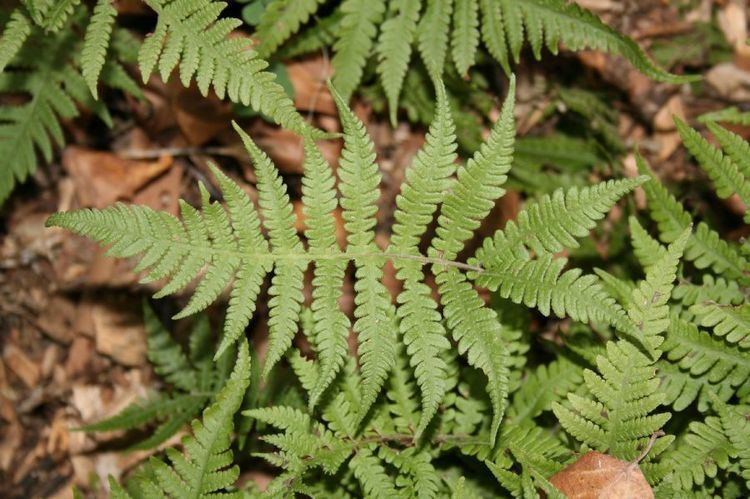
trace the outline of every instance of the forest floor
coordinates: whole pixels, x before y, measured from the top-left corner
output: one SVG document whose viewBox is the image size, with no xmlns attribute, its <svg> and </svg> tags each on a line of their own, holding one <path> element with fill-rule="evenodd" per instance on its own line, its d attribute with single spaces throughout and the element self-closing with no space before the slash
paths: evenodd
<svg viewBox="0 0 750 499">
<path fill-rule="evenodd" d="M 198 99 L 196 89 L 185 89 L 179 84 L 149 83 L 145 103 L 118 95 L 107 97 L 117 119 L 114 128 L 104 133 L 91 117 L 65 123 L 70 142 L 51 166 L 40 168 L 33 180 L 17 190 L 0 215 L 0 497 L 72 497 L 72 485 L 94 495 L 108 475 L 119 477 L 148 456 L 149 452 L 118 452 L 128 443 L 121 433 L 86 434 L 74 428 L 113 415 L 159 383 L 148 363 L 140 302 L 154 290 L 140 284 L 129 263 L 109 259 L 94 244 L 64 231 L 43 227 L 50 213 L 80 207 L 103 207 L 122 200 L 176 212 L 178 198 L 197 201 L 197 180 L 209 183 L 208 161 L 217 161 L 250 195 L 255 195 L 253 172 L 231 128 L 232 108 L 216 99 Z M 615 96 L 607 104 L 618 112 L 617 134 L 625 147 L 620 174 L 635 174 L 633 147 L 637 145 L 663 179 L 689 187 L 703 178 L 682 148 L 671 117 L 674 113 L 688 120 L 706 112 L 750 101 L 750 47 L 743 42 L 748 38 L 746 2 L 704 0 L 688 11 L 679 10 L 683 2 L 589 0 L 579 1 L 666 62 L 676 60 L 688 71 L 704 74 L 701 83 L 679 86 L 653 83 L 622 60 L 593 52 L 565 54 L 552 65 L 553 55 L 546 54 L 541 62 L 532 62 L 531 53 L 518 68 L 520 134 L 543 134 L 545 129 L 523 97 L 538 95 L 538 82 L 575 78 L 576 84 Z M 392 203 L 406 167 L 424 139 L 424 128 L 402 122 L 395 130 L 362 99 L 354 105 L 374 138 L 385 179 L 380 223 L 386 230 Z M 329 69 L 323 55 L 289 63 L 288 69 L 298 107 L 326 129 L 338 130 L 335 108 L 324 84 Z M 272 158 L 292 187 L 299 186 L 302 152 L 297 137 L 256 119 L 242 122 Z M 515 216 L 524 195 L 512 194 L 499 203 L 495 225 Z M 177 310 L 179 300 L 154 302 L 159 316 L 165 319 Z M 335 161 L 341 145 L 332 141 L 325 146 L 330 160 Z M 256 344 L 263 341 L 265 323 L 254 321 Z M 729 214 L 739 208 L 731 200 L 723 206 Z M 748 139 L 750 128 L 730 127 Z M 250 478 L 263 482 L 268 476 L 256 471 Z M 715 199 L 695 199 L 696 203 L 715 203 Z M 730 238 L 744 236 L 726 228 Z"/>
</svg>

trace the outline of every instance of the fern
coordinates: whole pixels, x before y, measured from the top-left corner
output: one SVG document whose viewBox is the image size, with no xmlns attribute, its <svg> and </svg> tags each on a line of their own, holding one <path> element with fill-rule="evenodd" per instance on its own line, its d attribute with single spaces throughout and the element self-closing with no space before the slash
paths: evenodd
<svg viewBox="0 0 750 499">
<path fill-rule="evenodd" d="M 334 14 L 304 30 L 300 29 L 323 3 L 318 0 L 294 2 L 276 0 L 266 10 L 256 33 L 261 42 L 259 51 L 263 57 L 270 57 L 278 46 L 284 55 L 295 55 L 320 49 L 326 44 L 333 45 L 334 84 L 347 101 L 362 80 L 366 61 L 375 54 L 378 58 L 378 71 L 388 102 L 392 119 L 396 111 L 413 45 L 417 48 L 425 67 L 432 76 L 445 77 L 453 68 L 460 76 L 467 76 L 469 71 L 482 56 L 479 49 L 481 40 L 490 55 L 510 74 L 510 59 L 518 60 L 526 38 L 536 59 L 540 59 L 543 46 L 556 54 L 561 44 L 570 50 L 595 49 L 623 56 L 641 72 L 652 79 L 674 83 L 693 81 L 693 77 L 672 75 L 657 66 L 634 41 L 606 25 L 592 13 L 575 4 L 562 0 L 532 0 L 521 2 L 506 0 L 401 0 L 387 1 L 342 0 L 333 4 L 337 7 Z M 446 67 L 449 51 L 454 68 Z M 296 40 L 293 35 L 301 30 Z"/>
<path fill-rule="evenodd" d="M 735 307 L 719 305 L 714 303 L 707 302 L 705 303 L 698 303 L 690 308 L 691 312 L 696 315 L 697 320 L 701 326 L 713 328 L 713 332 L 716 336 L 725 337 L 726 341 L 730 343 L 736 343 L 742 348 L 750 346 L 750 305 L 746 304 L 740 305 Z"/>
<path fill-rule="evenodd" d="M 193 435 L 184 438 L 182 444 L 184 449 L 182 453 L 171 447 L 166 453 L 172 466 L 163 461 L 153 458 L 149 461 L 152 476 L 142 484 L 147 496 L 180 498 L 184 497 L 197 498 L 235 495 L 224 492 L 232 487 L 239 475 L 239 467 L 232 464 L 233 454 L 230 448 L 234 416 L 241 404 L 250 379 L 250 359 L 247 343 L 243 341 L 240 345 L 236 365 L 224 388 L 218 394 L 215 402 L 204 411 L 201 420 L 193 420 L 192 425 Z"/>
<path fill-rule="evenodd" d="M 684 256 L 686 260 L 691 261 L 699 269 L 710 269 L 717 274 L 731 280 L 737 280 L 743 284 L 750 283 L 748 272 L 749 267 L 746 259 L 741 255 L 704 222 L 700 222 L 688 240 Z M 642 157 L 638 154 L 636 158 L 640 172 L 651 176 L 652 180 L 643 186 L 649 202 L 649 209 L 651 216 L 657 224 L 659 229 L 659 238 L 664 242 L 673 242 L 692 222 L 691 216 L 687 213 L 681 205 L 653 175 Z"/>
<path fill-rule="evenodd" d="M 227 4 L 211 0 L 191 0 L 187 2 L 172 0 L 147 0 L 147 4 L 159 14 L 156 29 L 144 42 L 140 50 L 138 61 L 144 83 L 157 67 L 161 78 L 166 81 L 178 64 L 180 81 L 187 87 L 194 78 L 203 96 L 211 86 L 220 98 L 227 96 L 231 101 L 247 105 L 269 116 L 278 123 L 294 131 L 302 132 L 310 128 L 295 109 L 293 103 L 284 90 L 275 80 L 275 74 L 264 70 L 268 64 L 249 49 L 250 42 L 241 38 L 231 38 L 227 36 L 242 22 L 232 18 L 218 18 Z"/>
<path fill-rule="evenodd" d="M 98 0 L 85 35 L 84 43 L 81 55 L 82 65 L 82 74 L 95 98 L 97 97 L 97 81 L 105 63 L 105 58 L 117 11 L 109 0 Z"/>
<path fill-rule="evenodd" d="M 4 71 L 7 66 L 14 58 L 32 32 L 31 22 L 20 9 L 16 9 L 11 14 L 0 39 L 0 73 Z"/>
<path fill-rule="evenodd" d="M 374 243 L 374 230 L 380 179 L 372 144 L 362 125 L 334 90 L 344 130 L 344 148 L 337 173 L 347 239 L 346 250 L 337 247 L 331 214 L 336 206 L 333 174 L 308 136 L 303 195 L 309 245 L 306 249 L 294 233 L 291 206 L 284 186 L 269 159 L 238 129 L 256 166 L 260 208 L 270 240 L 263 237 L 259 213 L 243 191 L 216 168 L 212 167 L 227 207 L 210 201 L 207 189 L 201 186 L 202 209 L 181 203 L 182 220 L 145 207 L 120 204 L 103 210 L 84 210 L 53 215 L 47 224 L 67 228 L 109 246 L 109 255 L 120 257 L 142 256 L 137 271 L 146 271 L 145 281 L 168 278 L 156 297 L 177 293 L 194 279 L 198 285 L 178 318 L 196 313 L 217 300 L 225 287 L 231 287 L 224 333 L 216 358 L 241 337 L 252 316 L 264 275 L 274 270 L 271 286 L 269 355 L 264 371 L 266 375 L 288 348 L 300 322 L 303 272 L 314 262 L 311 339 L 319 355 L 309 397 L 310 408 L 319 405 L 345 361 L 349 321 L 337 306 L 346 264 L 353 261 L 355 270 L 354 322 L 361 374 L 355 426 L 364 422 L 397 362 L 396 331 L 400 330 L 422 399 L 421 414 L 413 435 L 419 439 L 435 416 L 449 386 L 447 365 L 442 357 L 448 349 L 447 329 L 470 364 L 485 373 L 493 416 L 487 437 L 494 442 L 500 426 L 507 392 L 511 345 L 495 311 L 486 306 L 471 282 L 498 289 L 512 300 L 579 320 L 607 323 L 634 335 L 637 327 L 594 278 L 573 268 L 560 275 L 566 259 L 552 259 L 551 251 L 576 245 L 575 237 L 583 237 L 619 198 L 641 183 L 643 179 L 608 182 L 592 188 L 555 195 L 525 209 L 516 222 L 488 240 L 467 264 L 454 260 L 502 192 L 511 163 L 514 137 L 512 92 L 485 145 L 452 177 L 456 145 L 446 95 L 439 84 L 440 105 L 428 139 L 409 169 L 397 203 L 393 241 L 384 251 Z M 394 304 L 382 281 L 384 263 L 392 260 L 405 287 Z M 424 265 L 432 266 L 443 307 L 443 322 L 424 278 Z M 420 241 L 439 206 L 438 229 L 427 255 L 420 254 Z M 517 274 L 505 267 L 509 263 L 534 272 Z M 541 252 L 532 260 L 531 250 Z"/>
<path fill-rule="evenodd" d="M 668 413 L 651 414 L 663 401 L 663 394 L 658 390 L 659 382 L 655 375 L 654 361 L 660 354 L 661 336 L 669 325 L 667 302 L 670 296 L 678 262 L 690 234 L 686 231 L 667 249 L 662 258 L 651 267 L 645 278 L 634 291 L 628 314 L 642 334 L 642 343 L 648 348 L 645 354 L 628 340 L 608 342 L 605 355 L 597 357 L 598 374 L 588 369 L 584 371 L 584 380 L 594 399 L 572 394 L 568 396 L 569 408 L 557 402 L 553 407 L 553 411 L 566 430 L 591 448 L 608 452 L 617 457 L 630 460 L 636 457 L 650 436 L 656 433 L 671 417 Z M 671 439 L 663 437 L 656 443 L 662 448 Z"/>
</svg>

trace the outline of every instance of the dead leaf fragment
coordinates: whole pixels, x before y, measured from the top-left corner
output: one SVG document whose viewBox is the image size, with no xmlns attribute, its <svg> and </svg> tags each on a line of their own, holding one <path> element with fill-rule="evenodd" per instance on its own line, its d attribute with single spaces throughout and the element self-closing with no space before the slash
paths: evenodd
<svg viewBox="0 0 750 499">
<path fill-rule="evenodd" d="M 137 366 L 144 363 L 146 352 L 146 335 L 140 314 L 132 304 L 113 302 L 107 303 L 95 303 L 92 309 L 92 314 L 95 330 L 96 348 L 99 352 L 109 356 L 118 363 L 130 366 Z"/>
<path fill-rule="evenodd" d="M 136 192 L 151 180 L 165 171 L 173 164 L 171 156 L 165 156 L 156 161 L 148 161 L 128 160 L 112 153 L 92 150 L 75 146 L 71 146 L 65 149 L 62 162 L 65 169 L 73 180 L 80 204 L 86 207 L 104 208 L 119 200 L 130 200 Z"/>
<path fill-rule="evenodd" d="M 19 348 L 12 344 L 9 344 L 4 347 L 3 356 L 4 360 L 9 369 L 15 373 L 23 382 L 27 387 L 32 388 L 36 386 L 39 380 L 40 374 L 38 366 Z"/>
<path fill-rule="evenodd" d="M 592 451 L 586 454 L 574 463 L 551 477 L 550 482 L 570 499 L 647 499 L 655 497 L 653 492 L 637 464 L 623 461 L 603 453 Z"/>
</svg>

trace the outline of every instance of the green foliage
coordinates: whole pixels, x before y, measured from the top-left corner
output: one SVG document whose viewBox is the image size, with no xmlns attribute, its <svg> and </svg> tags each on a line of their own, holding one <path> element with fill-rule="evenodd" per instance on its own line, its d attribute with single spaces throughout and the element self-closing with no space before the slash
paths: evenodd
<svg viewBox="0 0 750 499">
<path fill-rule="evenodd" d="M 396 366 L 400 332 L 421 398 L 421 414 L 413 424 L 414 438 L 419 440 L 435 419 L 450 384 L 450 369 L 444 358 L 450 349 L 446 334 L 450 333 L 469 364 L 484 373 L 492 416 L 486 439 L 496 441 L 509 388 L 510 355 L 518 355 L 511 331 L 482 300 L 472 282 L 501 291 L 510 301 L 586 322 L 609 324 L 630 335 L 644 334 L 604 290 L 595 276 L 573 269 L 561 273 L 568 260 L 552 256 L 562 248 L 573 248 L 618 199 L 641 183 L 644 178 L 606 182 L 590 188 L 557 193 L 529 205 L 514 223 L 487 240 L 466 264 L 455 259 L 500 196 L 511 165 L 514 139 L 512 86 L 498 121 L 480 150 L 452 177 L 456 147 L 454 130 L 444 91 L 439 84 L 439 108 L 426 142 L 409 169 L 397 203 L 393 241 L 384 251 L 375 244 L 374 233 L 380 178 L 372 143 L 363 126 L 335 91 L 344 132 L 344 148 L 337 173 L 347 239 L 345 251 L 337 246 L 331 214 L 337 203 L 332 172 L 311 140 L 307 139 L 303 198 L 308 244 L 306 248 L 294 233 L 291 204 L 285 187 L 270 161 L 238 127 L 256 169 L 261 219 L 253 203 L 235 182 L 212 167 L 227 207 L 211 201 L 203 185 L 201 210 L 181 203 L 182 220 L 144 207 L 121 204 L 102 210 L 84 210 L 53 215 L 47 224 L 66 228 L 109 246 L 108 254 L 122 258 L 141 255 L 137 271 L 146 271 L 147 282 L 168 278 L 156 297 L 174 294 L 196 279 L 196 290 L 176 319 L 201 311 L 217 300 L 226 286 L 231 288 L 223 336 L 215 359 L 242 336 L 253 313 L 263 277 L 273 269 L 269 306 L 270 341 L 265 376 L 289 347 L 300 321 L 304 269 L 314 263 L 311 337 L 320 354 L 310 388 L 309 409 L 319 406 L 345 362 L 349 322 L 338 306 L 344 270 L 349 261 L 354 263 L 354 329 L 359 343 L 359 375 L 356 419 L 344 425 L 355 431 L 373 412 L 379 395 Z M 405 286 L 394 303 L 382 281 L 384 263 L 391 260 Z M 420 253 L 420 242 L 438 208 L 437 229 L 427 254 Z M 425 266 L 431 266 L 443 306 L 442 317 L 425 278 Z M 261 225 L 268 231 L 268 241 L 261 231 Z"/>
<path fill-rule="evenodd" d="M 609 27 L 589 11 L 565 0 L 529 0 L 521 2 L 509 0 L 342 0 L 334 3 L 333 15 L 307 23 L 324 4 L 319 0 L 275 0 L 264 11 L 256 33 L 260 42 L 259 51 L 263 57 L 269 57 L 277 50 L 286 55 L 316 51 L 327 45 L 333 45 L 334 84 L 347 101 L 362 81 L 368 59 L 377 55 L 377 68 L 393 119 L 405 81 L 412 50 L 415 46 L 429 74 L 444 77 L 453 69 L 463 78 L 485 54 L 480 51 L 480 40 L 491 57 L 510 75 L 510 60 L 517 62 L 526 39 L 536 59 L 540 59 L 544 46 L 555 55 L 562 44 L 569 50 L 595 49 L 623 56 L 641 72 L 652 79 L 675 83 L 691 81 L 693 77 L 675 76 L 658 67 L 634 41 Z"/>
</svg>

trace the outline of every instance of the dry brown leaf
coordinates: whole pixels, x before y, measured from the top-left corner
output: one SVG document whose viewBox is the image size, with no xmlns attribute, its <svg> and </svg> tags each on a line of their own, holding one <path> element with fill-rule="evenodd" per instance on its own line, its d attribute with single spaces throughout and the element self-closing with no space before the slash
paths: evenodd
<svg viewBox="0 0 750 499">
<path fill-rule="evenodd" d="M 99 352 L 109 356 L 117 362 L 124 365 L 137 366 L 145 363 L 146 351 L 146 335 L 141 316 L 138 300 L 108 300 L 95 303 L 92 309 L 92 316 L 95 330 L 96 348 Z"/>
<path fill-rule="evenodd" d="M 742 69 L 730 61 L 716 65 L 705 76 L 705 80 L 719 95 L 719 96 L 734 102 L 745 102 L 750 100 L 750 73 Z"/>
<path fill-rule="evenodd" d="M 63 166 L 73 180 L 81 207 L 89 207 L 104 208 L 119 200 L 129 200 L 146 184 L 169 168 L 172 164 L 171 156 L 165 156 L 156 161 L 142 161 L 125 159 L 113 153 L 97 151 L 75 146 L 69 146 L 63 153 Z"/>
<path fill-rule="evenodd" d="M 5 363 L 10 370 L 20 378 L 27 387 L 32 388 L 36 386 L 40 377 L 39 367 L 27 356 L 25 352 L 13 344 L 7 344 L 4 349 L 3 354 L 3 358 Z"/>
<path fill-rule="evenodd" d="M 653 491 L 636 463 L 630 463 L 596 451 L 590 451 L 577 461 L 551 477 L 550 482 L 570 499 L 648 499 L 654 497 Z"/>
<path fill-rule="evenodd" d="M 181 132 L 185 137 L 190 145 L 197 146 L 203 145 L 229 126 L 232 115 L 231 103 L 219 100 L 214 93 L 210 93 L 207 97 L 203 97 L 196 87 L 185 88 L 180 84 L 178 89 L 172 94 L 171 105 L 176 120 Z"/>
<path fill-rule="evenodd" d="M 319 56 L 289 63 L 286 68 L 289 78 L 294 88 L 295 107 L 301 111 L 310 111 L 328 115 L 336 115 L 337 111 L 334 100 L 327 87 L 326 81 L 333 73 L 329 62 L 321 56 Z"/>
</svg>

